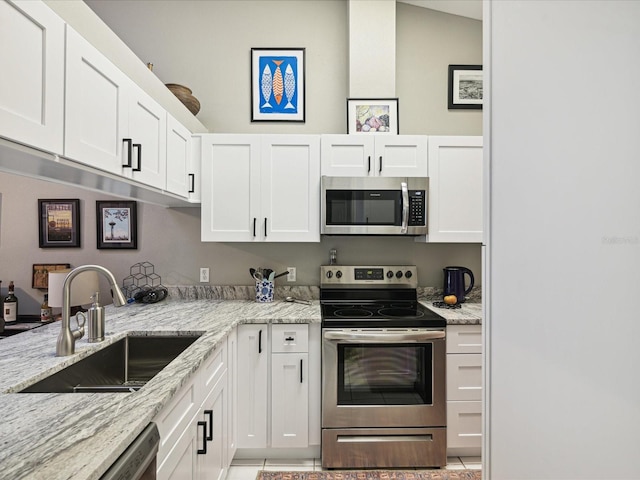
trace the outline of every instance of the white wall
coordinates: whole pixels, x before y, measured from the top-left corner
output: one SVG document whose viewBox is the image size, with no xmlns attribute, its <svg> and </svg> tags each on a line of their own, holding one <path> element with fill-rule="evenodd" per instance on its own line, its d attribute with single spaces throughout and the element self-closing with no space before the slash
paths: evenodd
<svg viewBox="0 0 640 480">
<path fill-rule="evenodd" d="M 490 173 L 490 227 L 486 253 L 488 264 L 485 282 L 487 361 L 491 371 L 487 390 L 488 434 L 484 458 L 490 480 L 535 479 L 637 479 L 640 423 L 640 349 L 640 323 L 635 302 L 639 285 L 636 269 L 640 264 L 640 203 L 638 145 L 640 92 L 635 82 L 640 76 L 640 3 L 619 1 L 489 1 L 485 16 L 487 45 L 485 66 L 490 64 L 489 110 L 485 109 Z"/>
</svg>

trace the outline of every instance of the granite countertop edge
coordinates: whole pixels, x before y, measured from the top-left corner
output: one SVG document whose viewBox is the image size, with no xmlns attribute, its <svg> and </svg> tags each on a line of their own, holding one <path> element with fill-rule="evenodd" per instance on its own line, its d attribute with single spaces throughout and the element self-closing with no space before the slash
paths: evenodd
<svg viewBox="0 0 640 480">
<path fill-rule="evenodd" d="M 106 306 L 106 340 L 99 343 L 88 343 L 85 337 L 76 342 L 76 354 L 66 357 L 55 357 L 55 347 L 60 324 L 56 322 L 0 341 L 0 401 L 3 405 L 4 417 L 0 429 L 1 448 L 0 453 L 0 479 L 95 480 L 102 475 L 183 386 L 187 383 L 203 362 L 219 348 L 220 342 L 237 325 L 251 323 L 321 323 L 318 300 L 306 305 L 279 300 L 263 304 L 250 300 L 188 300 L 171 298 L 160 303 L 149 305 L 132 304 L 121 308 Z M 201 337 L 139 391 L 134 393 L 30 394 L 15 393 L 128 335 L 143 335 L 148 333 L 168 335 L 202 333 Z M 464 304 L 461 310 L 446 310 L 433 307 L 430 301 L 422 300 L 423 304 L 447 319 L 448 325 L 481 323 L 481 304 Z"/>
</svg>

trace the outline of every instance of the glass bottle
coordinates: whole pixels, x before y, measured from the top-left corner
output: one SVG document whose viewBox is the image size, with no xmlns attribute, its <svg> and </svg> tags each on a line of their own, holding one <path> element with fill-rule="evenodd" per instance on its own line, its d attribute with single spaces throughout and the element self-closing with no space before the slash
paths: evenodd
<svg viewBox="0 0 640 480">
<path fill-rule="evenodd" d="M 51 320 L 52 314 L 52 310 L 51 308 L 48 304 L 48 293 L 44 293 L 44 300 L 42 304 L 41 305 L 41 313 L 40 315 L 41 321 L 45 322 Z"/>
<path fill-rule="evenodd" d="M 13 322 L 17 320 L 18 316 L 18 299 L 14 293 L 14 282 L 10 281 L 8 289 L 8 295 L 4 299 L 3 307 L 4 317 L 5 322 Z"/>
</svg>

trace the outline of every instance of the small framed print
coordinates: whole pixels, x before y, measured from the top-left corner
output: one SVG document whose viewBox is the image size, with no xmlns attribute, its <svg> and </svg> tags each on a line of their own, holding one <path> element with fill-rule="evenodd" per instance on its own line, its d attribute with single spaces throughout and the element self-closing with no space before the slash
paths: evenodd
<svg viewBox="0 0 640 480">
<path fill-rule="evenodd" d="M 305 122 L 305 48 L 251 48 L 251 121 Z"/>
<path fill-rule="evenodd" d="M 483 101 L 483 76 L 482 65 L 449 65 L 448 84 L 448 109 L 482 109 Z"/>
<path fill-rule="evenodd" d="M 97 241 L 97 249 L 137 249 L 137 203 L 134 201 L 96 201 Z"/>
<path fill-rule="evenodd" d="M 347 98 L 347 134 L 399 134 L 398 106 L 398 98 L 376 99 Z"/>
<path fill-rule="evenodd" d="M 79 199 L 38 199 L 39 219 L 39 248 L 78 248 L 81 246 L 80 235 L 80 203 Z"/>
<path fill-rule="evenodd" d="M 65 270 L 70 269 L 70 263 L 65 263 L 63 264 L 33 264 L 32 277 L 32 288 L 45 290 L 48 289 L 48 283 L 49 273 L 61 270 Z"/>
</svg>

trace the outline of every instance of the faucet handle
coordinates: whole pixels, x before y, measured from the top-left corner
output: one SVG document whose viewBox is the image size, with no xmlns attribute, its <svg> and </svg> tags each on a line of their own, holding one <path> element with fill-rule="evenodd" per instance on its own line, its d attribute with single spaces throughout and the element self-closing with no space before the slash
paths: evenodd
<svg viewBox="0 0 640 480">
<path fill-rule="evenodd" d="M 76 323 L 78 327 L 77 330 L 72 331 L 73 337 L 77 339 L 82 338 L 84 334 L 84 328 L 86 321 L 86 317 L 84 313 L 82 312 L 78 312 L 75 316 Z M 81 317 L 82 321 L 83 322 L 80 322 L 79 317 Z"/>
</svg>

